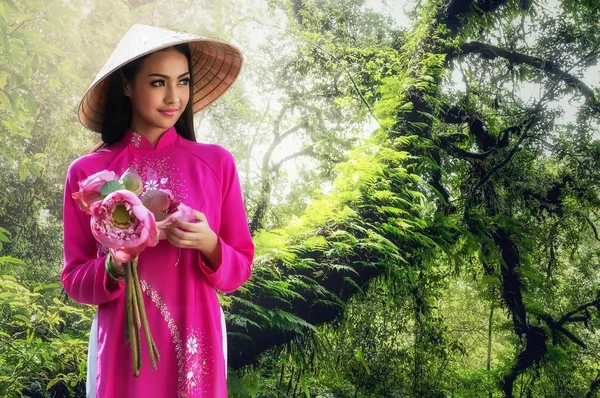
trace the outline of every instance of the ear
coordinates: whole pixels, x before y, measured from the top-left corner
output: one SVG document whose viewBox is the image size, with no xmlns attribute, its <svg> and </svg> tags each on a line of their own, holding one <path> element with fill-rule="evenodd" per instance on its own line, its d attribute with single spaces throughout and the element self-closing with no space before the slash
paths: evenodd
<svg viewBox="0 0 600 398">
<path fill-rule="evenodd" d="M 127 80 L 123 74 L 122 72 L 121 74 L 121 78 L 123 86 L 123 95 L 130 97 L 131 95 L 132 87 L 132 82 Z"/>
<path fill-rule="evenodd" d="M 126 82 L 123 89 L 123 94 L 128 97 L 131 97 L 131 82 Z"/>
</svg>

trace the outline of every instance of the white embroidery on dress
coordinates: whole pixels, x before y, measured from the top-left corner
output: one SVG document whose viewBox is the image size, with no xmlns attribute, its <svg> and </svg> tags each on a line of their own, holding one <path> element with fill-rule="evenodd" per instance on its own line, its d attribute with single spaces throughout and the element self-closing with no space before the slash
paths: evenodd
<svg viewBox="0 0 600 398">
<path fill-rule="evenodd" d="M 145 182 L 144 187 L 145 191 L 151 190 L 155 190 L 159 188 L 158 183 L 156 180 L 155 180 L 152 179 Z"/>
<path fill-rule="evenodd" d="M 187 346 L 187 352 L 190 354 L 194 354 L 197 352 L 198 348 L 198 344 L 197 340 L 194 336 L 190 336 L 188 339 Z"/>
<path fill-rule="evenodd" d="M 132 145 L 137 148 L 139 148 L 141 143 L 141 139 L 142 139 L 141 135 L 135 132 L 132 133 L 131 141 Z"/>
<path fill-rule="evenodd" d="M 211 345 L 206 332 L 199 332 L 198 330 L 188 329 L 188 334 L 185 357 L 186 389 L 187 394 L 206 393 L 207 384 L 211 374 L 210 370 L 214 365 L 214 360 L 210 355 L 210 351 Z"/>
<path fill-rule="evenodd" d="M 178 397 L 186 397 L 184 385 L 184 351 L 179 331 L 166 305 L 154 289 L 144 280 L 140 280 L 140 284 L 143 291 L 147 293 L 155 304 L 166 322 L 171 334 L 172 340 L 175 346 L 176 355 L 178 367 Z"/>
<path fill-rule="evenodd" d="M 146 157 L 132 161 L 130 165 L 140 176 L 144 182 L 143 196 L 148 190 L 157 189 L 169 189 L 178 201 L 185 203 L 188 198 L 186 185 L 181 182 L 179 169 L 175 166 L 169 157 L 154 159 L 150 157 Z"/>
<path fill-rule="evenodd" d="M 214 359 L 210 354 L 211 346 L 208 336 L 206 332 L 201 332 L 197 329 L 187 329 L 188 336 L 184 347 L 181 339 L 179 330 L 176 325 L 165 303 L 155 290 L 144 280 L 140 280 L 140 284 L 142 289 L 152 300 L 159 310 L 163 318 L 167 323 L 175 348 L 178 367 L 178 397 L 185 398 L 196 395 L 200 393 L 208 393 L 207 388 L 211 379 L 211 371 L 214 367 Z"/>
</svg>

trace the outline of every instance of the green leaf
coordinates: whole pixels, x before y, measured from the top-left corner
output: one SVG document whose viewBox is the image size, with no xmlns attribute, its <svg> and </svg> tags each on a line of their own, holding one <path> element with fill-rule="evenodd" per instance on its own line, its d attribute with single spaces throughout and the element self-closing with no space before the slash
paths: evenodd
<svg viewBox="0 0 600 398">
<path fill-rule="evenodd" d="M 249 374 L 244 376 L 241 380 L 241 384 L 244 391 L 246 393 L 251 397 L 254 398 L 258 396 L 260 392 L 260 388 L 261 382 L 260 378 L 254 374 Z"/>
<path fill-rule="evenodd" d="M 30 318 L 27 317 L 20 314 L 14 314 L 12 317 L 13 319 L 22 321 L 24 325 L 28 325 L 30 322 Z M 19 303 L 22 305 L 24 304 Z"/>
<path fill-rule="evenodd" d="M 8 98 L 4 92 L 0 91 L 0 110 L 5 110 L 9 108 L 10 104 L 9 98 Z"/>
<path fill-rule="evenodd" d="M 35 115 L 37 112 L 37 105 L 34 98 L 32 96 L 28 95 L 23 95 L 23 99 L 25 102 L 26 108 L 28 112 L 32 115 Z"/>
<path fill-rule="evenodd" d="M 25 163 L 21 163 L 19 166 L 19 177 L 20 181 L 25 181 L 27 177 L 28 173 L 27 165 Z"/>
<path fill-rule="evenodd" d="M 47 385 L 46 389 L 49 390 L 60 381 L 62 380 L 58 378 L 60 375 L 57 376 L 57 377 L 49 381 Z"/>
<path fill-rule="evenodd" d="M 49 283 L 47 284 L 41 284 L 34 287 L 33 292 L 37 292 L 47 290 L 60 288 L 62 284 L 58 283 Z"/>
<path fill-rule="evenodd" d="M 23 265 L 25 263 L 21 260 L 13 257 L 7 256 L 3 256 L 1 257 L 0 258 L 0 265 L 7 264 Z"/>
<path fill-rule="evenodd" d="M 117 180 L 111 180 L 113 181 L 109 181 L 104 184 L 101 190 L 101 195 L 106 196 L 113 192 L 114 192 L 125 189 L 124 184 L 121 182 Z"/>
<path fill-rule="evenodd" d="M 363 365 L 364 368 L 368 375 L 370 375 L 371 374 L 370 369 L 365 359 L 361 348 L 357 348 L 355 351 L 355 357 L 361 365 Z"/>
<path fill-rule="evenodd" d="M 87 365 L 86 361 L 81 361 L 79 364 L 79 373 L 80 375 L 84 375 L 86 371 Z"/>
<path fill-rule="evenodd" d="M 12 120 L 5 119 L 3 120 L 2 121 L 2 125 L 13 135 L 17 135 L 19 134 L 19 130 L 18 128 Z M 2 99 L 1 97 L 0 100 Z"/>
<path fill-rule="evenodd" d="M 8 242 L 10 241 L 8 237 L 4 234 L 0 232 L 0 242 Z"/>
<path fill-rule="evenodd" d="M 310 393 L 306 379 L 304 374 L 302 374 L 300 378 L 300 382 L 302 389 L 305 394 L 307 398 L 310 398 Z"/>
</svg>

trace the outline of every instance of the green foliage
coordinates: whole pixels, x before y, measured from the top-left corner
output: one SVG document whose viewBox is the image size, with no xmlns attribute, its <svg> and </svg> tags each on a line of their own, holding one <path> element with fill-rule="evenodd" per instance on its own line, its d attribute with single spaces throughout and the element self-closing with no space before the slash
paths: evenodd
<svg viewBox="0 0 600 398">
<path fill-rule="evenodd" d="M 40 283 L 28 288 L 11 276 L 3 275 L 0 279 L 0 322 L 2 326 L 0 334 L 0 394 L 5 397 L 30 396 L 81 396 L 83 384 L 85 380 L 85 357 L 87 349 L 87 338 L 92 314 L 90 309 L 66 304 L 58 298 L 60 291 L 60 283 Z"/>
<path fill-rule="evenodd" d="M 312 292 L 331 268 L 349 273 L 343 282 L 364 294 L 352 305 L 323 293 L 315 303 L 334 303 L 344 309 L 344 321 L 334 329 L 318 328 L 313 334 L 324 340 L 323 330 L 329 330 L 336 354 L 344 347 L 348 354 L 343 358 L 316 355 L 310 366 L 284 360 L 280 351 L 267 352 L 259 367 L 245 375 L 261 375 L 265 381 L 264 396 L 294 395 L 310 378 L 311 394 L 327 396 L 471 396 L 498 395 L 503 381 L 505 397 L 518 393 L 551 397 L 567 391 L 575 397 L 593 393 L 596 371 L 575 364 L 575 356 L 593 358 L 593 349 L 578 350 L 573 344 L 596 343 L 591 334 L 597 314 L 597 226 L 598 181 L 592 159 L 597 159 L 593 131 L 597 133 L 593 110 L 583 110 L 576 125 L 562 125 L 560 110 L 549 104 L 571 94 L 574 87 L 563 87 L 533 64 L 516 64 L 469 57 L 449 62 L 446 58 L 468 40 L 497 45 L 569 66 L 585 53 L 584 66 L 598 59 L 597 45 L 584 32 L 594 24 L 575 25 L 571 16 L 582 22 L 582 12 L 566 5 L 553 15 L 540 6 L 523 12 L 523 4 L 509 2 L 491 12 L 487 5 L 474 6 L 463 15 L 457 32 L 444 27 L 445 2 L 429 1 L 415 14 L 417 22 L 403 40 L 401 53 L 387 61 L 395 73 L 370 72 L 374 80 L 357 80 L 355 87 L 370 103 L 381 128 L 367 143 L 349 151 L 348 160 L 339 165 L 330 193 L 315 196 L 303 215 L 284 228 L 257 235 L 260 257 L 253 282 L 267 277 L 282 281 L 299 272 L 314 279 L 313 286 L 299 286 L 304 294 Z M 309 43 L 302 52 L 323 69 L 335 68 L 338 62 L 349 70 L 363 66 L 358 58 L 345 64 L 344 18 L 352 18 L 352 12 L 335 2 L 294 2 L 292 14 L 306 40 L 329 48 L 321 58 Z M 374 337 L 360 333 L 372 327 L 374 334 L 387 329 L 376 322 L 379 299 L 384 303 L 390 318 L 407 320 L 390 332 L 404 351 L 390 351 L 380 339 L 370 351 L 363 345 Z M 353 276 L 381 266 L 387 270 L 380 278 L 391 286 L 375 297 L 368 295 L 374 288 L 356 284 Z M 546 90 L 535 107 L 520 91 L 532 80 Z M 554 383 L 546 374 L 570 363 L 573 383 Z M 524 360 L 533 341 L 547 349 L 531 365 Z M 250 283 L 241 295 L 259 303 L 266 293 Z M 526 43 L 527 29 L 538 26 L 545 33 Z M 558 31 L 571 33 L 573 40 L 561 47 Z M 392 364 L 385 378 L 375 379 L 378 367 Z M 339 333 L 349 327 L 357 340 L 344 341 Z M 457 88 L 452 72 L 461 72 L 466 87 Z M 354 305 L 367 307 L 368 316 L 357 316 Z M 460 114 L 448 121 L 449 108 Z M 292 302 L 288 310 L 294 314 L 299 303 Z M 353 368 L 341 371 L 338 365 L 353 364 Z M 290 328 L 270 323 L 284 331 Z M 541 337 L 530 332 L 541 329 Z M 561 332 L 556 323 L 566 326 Z"/>
<path fill-rule="evenodd" d="M 270 9 L 218 2 L 47 2 L 31 1 L 0 3 L 0 183 L 4 188 L 0 211 L 0 396 L 81 396 L 85 371 L 85 351 L 92 309 L 70 304 L 60 294 L 62 188 L 68 163 L 91 148 L 92 140 L 73 119 L 77 100 L 132 20 L 157 23 L 237 40 L 249 54 L 241 84 L 198 118 L 200 137 L 225 145 L 235 153 L 251 220 L 256 218 L 254 277 L 237 292 L 219 297 L 227 313 L 231 345 L 260 354 L 250 366 L 230 372 L 228 381 L 232 397 L 348 397 L 597 396 L 600 377 L 599 357 L 599 195 L 598 87 L 583 87 L 598 62 L 598 1 L 526 2 L 474 2 L 463 11 L 442 0 L 420 1 L 411 14 L 411 30 L 398 29 L 390 19 L 373 12 L 363 0 L 269 1 Z M 486 52 L 460 53 L 469 41 L 506 49 L 510 55 Z M 259 27 L 268 33 L 258 47 L 247 33 Z M 541 348 L 530 365 L 522 360 L 532 342 Z M 283 343 L 263 351 L 254 347 L 271 338 Z M 560 72 L 543 69 L 551 62 Z"/>
</svg>

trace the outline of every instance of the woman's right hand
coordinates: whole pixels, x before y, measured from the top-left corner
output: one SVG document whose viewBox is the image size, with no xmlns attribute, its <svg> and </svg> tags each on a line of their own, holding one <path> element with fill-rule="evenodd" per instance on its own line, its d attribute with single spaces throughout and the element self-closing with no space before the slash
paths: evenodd
<svg viewBox="0 0 600 398">
<path fill-rule="evenodd" d="M 124 272 L 124 263 L 122 263 L 115 259 L 114 256 L 111 256 L 110 261 L 110 265 L 113 270 L 115 274 L 120 274 Z"/>
</svg>

